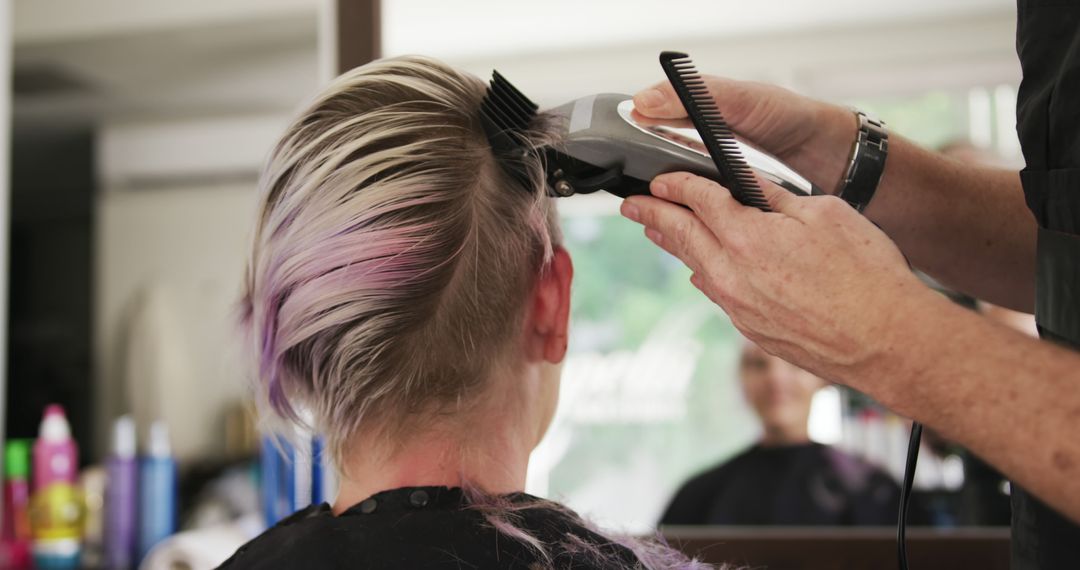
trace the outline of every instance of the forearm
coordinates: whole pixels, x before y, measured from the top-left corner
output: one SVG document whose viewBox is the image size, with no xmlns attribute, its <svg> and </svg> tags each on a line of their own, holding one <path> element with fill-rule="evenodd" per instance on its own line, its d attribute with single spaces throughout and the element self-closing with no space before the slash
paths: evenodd
<svg viewBox="0 0 1080 570">
<path fill-rule="evenodd" d="M 894 137 L 881 186 L 864 214 L 879 225 L 898 245 L 914 266 L 925 271 L 949 286 L 981 299 L 1026 312 L 1032 312 L 1034 299 L 1034 267 L 1036 224 L 1025 205 L 1018 174 L 1012 171 L 969 164 L 928 151 L 900 137 Z"/>
<path fill-rule="evenodd" d="M 1080 424 L 1080 355 L 1052 344 L 1035 340 L 960 308 L 943 299 L 923 299 L 921 308 L 913 306 L 897 315 L 890 334 L 891 348 L 859 371 L 852 371 L 844 381 L 874 396 L 893 410 L 922 422 L 950 438 L 960 442 L 1022 486 L 1075 521 L 1080 522 L 1080 438 L 1076 437 Z"/>
</svg>

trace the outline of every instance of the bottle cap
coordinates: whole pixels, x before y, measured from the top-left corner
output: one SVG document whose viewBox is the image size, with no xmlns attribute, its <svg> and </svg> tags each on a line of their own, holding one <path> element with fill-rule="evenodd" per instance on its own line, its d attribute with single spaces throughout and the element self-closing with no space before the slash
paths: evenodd
<svg viewBox="0 0 1080 570">
<path fill-rule="evenodd" d="M 52 442 L 68 441 L 71 437 L 70 427 L 67 421 L 63 407 L 57 404 L 51 404 L 46 407 L 44 416 L 40 426 L 39 437 L 40 439 Z"/>
<path fill-rule="evenodd" d="M 113 426 L 113 455 L 120 458 L 134 458 L 136 454 L 136 433 L 134 419 L 129 415 L 118 417 Z"/>
<path fill-rule="evenodd" d="M 4 475 L 7 480 L 25 480 L 29 478 L 30 470 L 30 458 L 31 444 L 30 440 L 20 439 L 15 439 L 7 442 L 5 446 L 4 455 Z"/>
<path fill-rule="evenodd" d="M 168 426 L 163 420 L 153 421 L 150 428 L 147 452 L 150 457 L 163 458 L 171 456 L 171 449 Z"/>
</svg>

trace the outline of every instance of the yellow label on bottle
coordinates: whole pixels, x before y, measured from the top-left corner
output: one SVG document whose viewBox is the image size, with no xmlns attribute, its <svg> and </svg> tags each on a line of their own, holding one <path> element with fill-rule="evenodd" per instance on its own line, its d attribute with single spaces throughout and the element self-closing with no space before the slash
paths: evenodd
<svg viewBox="0 0 1080 570">
<path fill-rule="evenodd" d="M 31 524 L 34 540 L 76 539 L 81 538 L 85 508 L 82 493 L 73 486 L 65 483 L 54 483 L 42 490 L 37 491 L 31 499 L 30 510 Z"/>
</svg>

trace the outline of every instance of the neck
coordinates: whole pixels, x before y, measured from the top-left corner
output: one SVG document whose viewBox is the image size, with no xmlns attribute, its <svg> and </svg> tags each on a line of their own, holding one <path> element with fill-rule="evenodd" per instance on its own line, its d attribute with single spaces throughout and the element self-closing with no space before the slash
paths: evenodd
<svg viewBox="0 0 1080 570">
<path fill-rule="evenodd" d="M 338 496 L 333 506 L 334 513 L 338 514 L 378 492 L 404 487 L 427 486 L 459 487 L 468 485 L 493 494 L 504 494 L 524 490 L 528 460 L 536 440 L 509 417 L 494 421 L 489 421 L 480 426 L 457 430 L 453 433 L 430 433 L 412 435 L 409 442 L 390 453 L 372 453 L 373 448 L 360 441 L 350 449 L 350 457 L 344 466 Z"/>
<path fill-rule="evenodd" d="M 801 424 L 801 426 L 772 426 L 766 425 L 760 443 L 764 447 L 774 447 L 798 445 L 809 443 L 810 439 L 808 435 L 808 430 L 805 424 Z"/>
</svg>

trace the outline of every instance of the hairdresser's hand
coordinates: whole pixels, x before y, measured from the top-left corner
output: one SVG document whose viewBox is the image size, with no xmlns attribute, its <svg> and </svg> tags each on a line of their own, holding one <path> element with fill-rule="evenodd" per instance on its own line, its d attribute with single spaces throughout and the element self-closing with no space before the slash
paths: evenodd
<svg viewBox="0 0 1080 570">
<path fill-rule="evenodd" d="M 650 189 L 654 197 L 636 196 L 623 201 L 622 214 L 644 225 L 649 238 L 687 264 L 693 272 L 692 283 L 723 309 L 741 332 L 766 350 L 832 381 L 858 385 L 859 374 L 901 343 L 898 321 L 920 319 L 930 305 L 926 296 L 935 296 L 913 276 L 899 250 L 884 233 L 840 199 L 831 196 L 797 197 L 763 180 L 762 186 L 775 212 L 768 213 L 740 205 L 726 189 L 710 180 L 685 173 L 670 173 L 655 178 Z"/>
<path fill-rule="evenodd" d="M 830 194 L 834 191 L 845 171 L 852 144 L 856 137 L 857 123 L 854 113 L 848 109 L 807 98 L 773 85 L 734 80 L 706 75 L 704 79 L 724 118 L 735 131 L 763 149 L 776 156 Z M 661 119 L 683 119 L 688 115 L 669 82 L 663 81 L 634 95 L 635 109 L 646 117 Z"/>
</svg>

